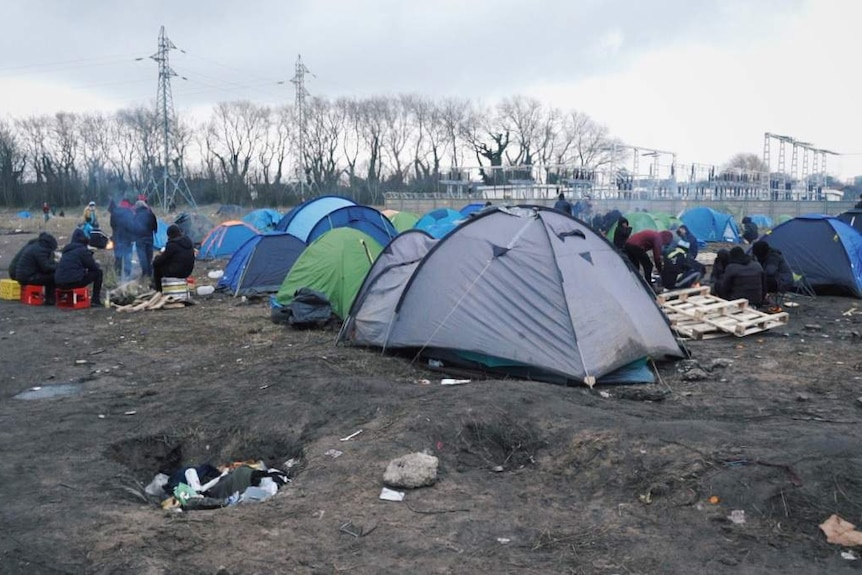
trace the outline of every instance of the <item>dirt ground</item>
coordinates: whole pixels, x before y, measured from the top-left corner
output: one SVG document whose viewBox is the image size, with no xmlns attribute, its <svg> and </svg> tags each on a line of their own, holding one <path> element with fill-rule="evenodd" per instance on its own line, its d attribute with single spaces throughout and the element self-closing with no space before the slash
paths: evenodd
<svg viewBox="0 0 862 575">
<path fill-rule="evenodd" d="M 124 313 L 103 309 L 71 311 L 0 301 L 0 493 L 0 573 L 177 574 L 335 573 L 798 574 L 859 572 L 861 562 L 841 558 L 842 548 L 827 543 L 817 526 L 833 513 L 862 524 L 862 432 L 860 315 L 843 315 L 858 302 L 840 297 L 796 298 L 789 325 L 763 334 L 688 343 L 696 363 L 705 368 L 705 379 L 688 380 L 681 364 L 660 366 L 660 384 L 589 389 L 518 380 L 473 381 L 460 386 L 440 386 L 441 374 L 379 352 L 334 346 L 334 331 L 296 331 L 270 322 L 267 304 L 214 294 L 185 309 Z M 171 513 L 141 499 L 140 491 L 160 469 L 176 465 L 258 458 L 276 467 L 297 456 L 302 463 L 290 470 L 294 480 L 269 501 L 211 511 Z M 404 503 L 379 500 L 383 471 L 391 458 L 426 450 L 441 460 L 437 484 L 408 492 Z M 0 276 L 5 277 L 7 262 L 41 224 L 4 218 L 0 223 Z M 51 391 L 63 383 L 72 394 L 28 401 L 14 396 L 38 386 Z M 47 224 L 64 245 L 74 221 L 67 218 Z M 358 538 L 339 530 L 347 521 L 366 534 Z M 207 267 L 198 263 L 197 284 L 208 284 Z M 744 524 L 730 521 L 732 511 L 744 511 Z M 351 441 L 339 440 L 362 429 Z"/>
</svg>

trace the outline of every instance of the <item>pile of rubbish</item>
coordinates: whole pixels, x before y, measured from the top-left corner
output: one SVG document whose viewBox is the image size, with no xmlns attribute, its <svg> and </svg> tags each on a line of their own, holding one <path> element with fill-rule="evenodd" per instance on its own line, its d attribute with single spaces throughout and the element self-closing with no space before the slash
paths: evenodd
<svg viewBox="0 0 862 575">
<path fill-rule="evenodd" d="M 238 504 L 263 501 L 275 495 L 280 488 L 290 482 L 288 475 L 284 472 L 274 468 L 269 468 L 261 461 L 247 461 L 235 462 L 225 466 L 215 467 L 208 463 L 194 467 L 185 467 L 178 469 L 169 475 L 162 473 L 157 474 L 145 489 L 146 493 L 161 500 L 161 508 L 168 510 L 194 510 L 222 508 Z"/>
</svg>

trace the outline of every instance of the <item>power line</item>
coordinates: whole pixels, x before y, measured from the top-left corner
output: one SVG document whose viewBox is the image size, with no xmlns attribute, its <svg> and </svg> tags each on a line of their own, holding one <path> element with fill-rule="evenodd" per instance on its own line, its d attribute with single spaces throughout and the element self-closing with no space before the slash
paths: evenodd
<svg viewBox="0 0 862 575">
<path fill-rule="evenodd" d="M 43 68 L 65 69 L 70 70 L 77 69 L 91 65 L 96 66 L 115 64 L 122 63 L 127 63 L 135 59 L 134 55 L 116 56 L 87 59 L 81 59 L 61 61 L 38 64 L 26 64 L 4 67 L 0 67 L 0 75 L 5 75 L 5 72 L 11 72 Z"/>
</svg>

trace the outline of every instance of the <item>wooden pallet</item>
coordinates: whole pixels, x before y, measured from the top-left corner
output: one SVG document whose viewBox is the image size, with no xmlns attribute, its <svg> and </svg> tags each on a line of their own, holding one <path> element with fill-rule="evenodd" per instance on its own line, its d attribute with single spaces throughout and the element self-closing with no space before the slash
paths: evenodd
<svg viewBox="0 0 862 575">
<path fill-rule="evenodd" d="M 740 299 L 729 301 L 709 294 L 708 286 L 662 293 L 657 296 L 657 301 L 668 318 L 672 328 L 681 336 L 699 340 L 731 335 L 742 337 L 784 325 L 789 321 L 789 316 L 785 311 L 771 315 L 749 307 L 748 300 Z"/>
</svg>

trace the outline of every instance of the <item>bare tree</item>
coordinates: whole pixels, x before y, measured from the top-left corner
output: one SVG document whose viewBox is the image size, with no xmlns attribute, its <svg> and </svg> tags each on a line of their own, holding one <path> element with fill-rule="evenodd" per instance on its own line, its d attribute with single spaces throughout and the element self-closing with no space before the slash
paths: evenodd
<svg viewBox="0 0 862 575">
<path fill-rule="evenodd" d="M 22 179 L 26 162 L 26 155 L 16 134 L 8 123 L 0 119 L 0 198 L 4 205 L 13 205 L 21 202 L 20 191 Z"/>
<path fill-rule="evenodd" d="M 556 147 L 556 161 L 560 164 L 573 164 L 577 166 L 592 169 L 609 164 L 615 160 L 613 141 L 610 137 L 607 127 L 599 124 L 587 115 L 576 111 L 571 111 L 565 116 Z"/>
<path fill-rule="evenodd" d="M 306 108 L 306 129 L 305 148 L 306 156 L 305 160 L 306 178 L 316 194 L 334 193 L 337 189 L 342 170 L 339 166 L 338 152 L 345 122 L 344 111 L 327 100 L 316 97 L 308 100 Z"/>
<path fill-rule="evenodd" d="M 256 155 L 266 136 L 269 113 L 267 108 L 248 101 L 237 101 L 218 104 L 213 111 L 213 115 L 208 124 L 206 134 L 206 142 L 208 153 L 215 157 L 225 186 L 225 192 L 222 196 L 222 201 L 239 204 L 245 197 L 248 191 L 247 176 L 251 167 L 252 160 Z"/>
<path fill-rule="evenodd" d="M 385 105 L 382 109 L 382 116 L 384 128 L 384 140 L 383 149 L 389 165 L 391 183 L 398 187 L 404 186 L 407 166 L 403 157 L 403 153 L 411 138 L 414 126 L 411 121 L 410 112 L 410 96 L 402 96 L 398 98 L 385 98 Z"/>
<path fill-rule="evenodd" d="M 134 154 L 138 159 L 137 172 L 130 174 L 131 182 L 139 189 L 143 189 L 150 178 L 158 177 L 157 169 L 161 165 L 159 145 L 160 138 L 158 132 L 159 126 L 154 110 L 142 106 L 118 111 L 118 120 L 121 126 L 131 132 L 134 149 Z"/>
<path fill-rule="evenodd" d="M 510 143 L 510 133 L 495 110 L 471 107 L 469 111 L 461 125 L 461 135 L 474 152 L 481 168 L 482 176 L 486 184 L 492 182 L 494 178 L 493 169 L 502 166 L 504 155 Z M 488 162 L 492 170 L 486 170 L 483 158 Z"/>
<path fill-rule="evenodd" d="M 752 172 L 769 173 L 769 168 L 758 154 L 742 152 L 734 155 L 723 167 L 723 171 L 733 170 L 735 169 Z"/>
<path fill-rule="evenodd" d="M 463 153 L 464 149 L 462 137 L 466 130 L 466 126 L 470 120 L 470 102 L 465 99 L 447 98 L 439 106 L 439 119 L 445 140 L 444 146 L 447 150 L 448 157 L 451 167 L 457 170 L 463 163 Z"/>
</svg>

